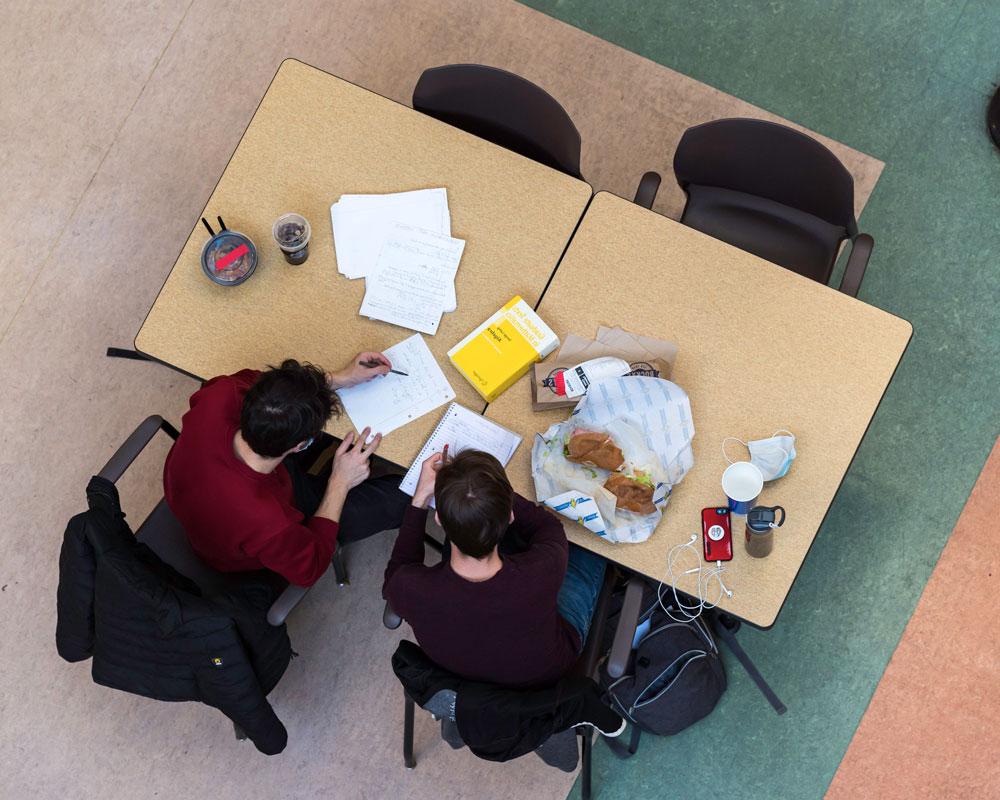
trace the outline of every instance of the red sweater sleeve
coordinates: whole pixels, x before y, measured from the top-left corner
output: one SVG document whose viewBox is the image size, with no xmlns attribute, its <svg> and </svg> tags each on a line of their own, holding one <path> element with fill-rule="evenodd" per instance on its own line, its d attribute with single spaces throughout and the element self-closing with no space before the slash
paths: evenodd
<svg viewBox="0 0 1000 800">
<path fill-rule="evenodd" d="M 255 557 L 267 568 L 281 575 L 292 584 L 307 587 L 313 585 L 329 568 L 339 529 L 338 523 L 321 517 L 313 517 L 305 524 L 290 524 L 274 536 L 264 541 L 256 552 L 248 554 Z"/>
</svg>

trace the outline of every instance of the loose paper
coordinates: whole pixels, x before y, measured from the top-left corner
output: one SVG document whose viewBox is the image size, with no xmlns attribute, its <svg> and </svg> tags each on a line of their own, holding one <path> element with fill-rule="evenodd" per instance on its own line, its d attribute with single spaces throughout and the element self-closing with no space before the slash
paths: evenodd
<svg viewBox="0 0 1000 800">
<path fill-rule="evenodd" d="M 372 435 L 379 433 L 386 434 L 454 399 L 455 394 L 422 336 L 414 335 L 383 351 L 395 369 L 404 372 L 405 376 L 389 373 L 353 387 L 339 390 L 338 394 L 350 419 L 358 432 L 370 426 Z"/>
<path fill-rule="evenodd" d="M 455 277 L 465 244 L 463 240 L 401 223 L 395 223 L 390 228 L 374 268 L 366 278 L 366 291 L 360 311 L 362 315 L 432 335 L 437 332 L 442 313 L 456 308 Z"/>
<path fill-rule="evenodd" d="M 381 195 L 344 195 L 330 207 L 338 271 L 351 279 L 365 277 L 374 267 L 384 240 L 393 223 L 400 222 L 447 235 L 451 234 L 451 228 L 446 189 L 436 188 Z"/>
</svg>

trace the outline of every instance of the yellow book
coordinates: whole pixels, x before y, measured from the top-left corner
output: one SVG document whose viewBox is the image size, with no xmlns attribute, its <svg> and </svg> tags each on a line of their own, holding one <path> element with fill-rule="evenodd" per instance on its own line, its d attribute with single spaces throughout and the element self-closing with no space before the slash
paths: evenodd
<svg viewBox="0 0 1000 800">
<path fill-rule="evenodd" d="M 491 402 L 526 372 L 532 364 L 547 356 L 559 345 L 559 339 L 520 296 L 516 296 L 449 351 L 448 356 L 455 366 L 487 402 Z"/>
</svg>

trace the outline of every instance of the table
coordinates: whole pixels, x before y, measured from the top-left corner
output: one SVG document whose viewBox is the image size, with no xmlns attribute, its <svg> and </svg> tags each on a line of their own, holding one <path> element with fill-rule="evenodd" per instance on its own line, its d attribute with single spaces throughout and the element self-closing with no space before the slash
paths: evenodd
<svg viewBox="0 0 1000 800">
<path fill-rule="evenodd" d="M 589 185 L 298 61 L 286 59 L 279 68 L 203 212 L 212 222 L 220 214 L 230 228 L 247 234 L 258 246 L 260 260 L 254 276 L 238 287 L 217 287 L 202 274 L 199 259 L 207 234 L 198 219 L 134 342 L 137 351 L 201 379 L 250 367 L 260 368 L 291 356 L 336 370 L 358 350 L 382 350 L 411 335 L 412 331 L 358 317 L 365 281 L 351 281 L 337 273 L 328 207 L 343 193 L 381 193 L 442 186 L 447 188 L 454 236 L 468 240 L 456 281 L 458 310 L 444 315 L 437 335 L 425 338 L 455 390 L 457 402 L 481 410 L 485 403 L 447 359 L 447 350 L 517 293 L 535 305 L 593 193 Z M 288 210 L 303 214 L 314 227 L 308 262 L 301 266 L 287 265 L 270 237 L 272 220 Z M 441 415 L 433 412 L 384 437 L 379 455 L 408 467 Z M 330 433 L 342 437 L 351 427 L 346 415 L 327 426 Z"/>
<path fill-rule="evenodd" d="M 726 502 L 719 480 L 726 465 L 721 448 L 724 437 L 763 438 L 784 427 L 796 434 L 797 457 L 787 476 L 765 486 L 760 504 L 784 506 L 788 522 L 776 533 L 774 551 L 766 559 L 749 558 L 743 547 L 743 518 L 733 516 L 734 556 L 723 576 L 734 597 L 723 597 L 719 608 L 760 628 L 772 626 L 913 332 L 908 322 L 603 191 L 595 196 L 537 310 L 556 333 L 593 336 L 598 325 L 619 325 L 636 333 L 667 339 L 680 346 L 672 380 L 688 392 L 696 430 L 693 444 L 695 465 L 673 492 L 658 529 L 642 544 L 609 544 L 572 522 L 565 523 L 570 540 L 657 581 L 664 577 L 668 550 L 696 533 L 701 547 L 700 509 Z M 507 470 L 517 492 L 535 498 L 529 467 L 532 435 L 567 417 L 567 410 L 532 412 L 528 378 L 523 378 L 487 408 L 486 416 L 526 436 Z M 677 589 L 694 591 L 693 575 L 677 582 Z"/>
</svg>

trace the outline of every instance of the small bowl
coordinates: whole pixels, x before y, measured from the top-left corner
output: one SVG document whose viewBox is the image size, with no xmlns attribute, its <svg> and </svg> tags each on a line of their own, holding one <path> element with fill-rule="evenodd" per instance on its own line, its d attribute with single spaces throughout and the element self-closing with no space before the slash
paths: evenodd
<svg viewBox="0 0 1000 800">
<path fill-rule="evenodd" d="M 215 283 L 224 286 L 236 286 L 247 280 L 255 271 L 258 261 L 257 249 L 251 240 L 243 234 L 235 231 L 223 230 L 209 239 L 203 247 L 201 254 L 201 266 L 207 277 Z"/>
</svg>

